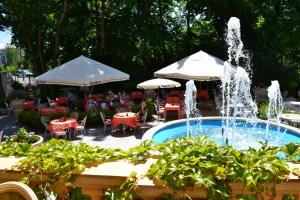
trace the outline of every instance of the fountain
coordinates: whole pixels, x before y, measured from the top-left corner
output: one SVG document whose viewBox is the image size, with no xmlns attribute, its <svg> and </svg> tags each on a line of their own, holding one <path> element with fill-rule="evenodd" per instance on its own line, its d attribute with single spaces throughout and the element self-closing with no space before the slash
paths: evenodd
<svg viewBox="0 0 300 200">
<path fill-rule="evenodd" d="M 268 90 L 269 101 L 268 114 L 268 121 L 261 120 L 257 118 L 258 108 L 251 95 L 251 82 L 252 72 L 250 63 L 250 59 L 247 52 L 243 48 L 243 44 L 241 40 L 240 27 L 240 23 L 238 18 L 233 17 L 229 19 L 227 31 L 226 40 L 228 47 L 228 59 L 224 65 L 224 73 L 221 81 L 222 97 L 222 106 L 221 113 L 222 117 L 205 117 L 193 118 L 197 112 L 195 100 L 195 87 L 193 81 L 188 81 L 186 85 L 185 99 L 185 103 L 187 119 L 168 122 L 148 130 L 142 139 L 150 139 L 157 143 L 180 137 L 193 136 L 208 136 L 217 143 L 221 145 L 231 145 L 239 149 L 245 149 L 252 147 L 257 149 L 261 146 L 260 142 L 264 142 L 271 145 L 279 146 L 291 142 L 300 142 L 300 131 L 292 127 L 280 124 L 279 117 L 282 111 L 282 100 L 278 81 L 272 81 L 272 84 Z"/>
<path fill-rule="evenodd" d="M 240 23 L 238 18 L 233 17 L 229 19 L 227 31 L 226 40 L 228 47 L 228 59 L 225 63 L 224 71 L 224 75 L 221 80 L 222 82 L 222 106 L 221 113 L 223 118 L 222 127 L 222 133 L 225 133 L 225 140 L 227 145 L 230 139 L 232 142 L 234 137 L 236 128 L 237 117 L 247 118 L 255 124 L 258 109 L 255 103 L 252 98 L 250 91 L 251 85 L 251 80 L 249 74 L 253 73 L 252 72 L 250 63 L 250 59 L 247 52 L 243 48 L 243 44 L 241 39 L 240 28 Z M 243 67 L 241 66 L 243 63 Z"/>
<path fill-rule="evenodd" d="M 202 125 L 201 118 L 199 118 L 199 119 L 197 124 L 200 126 L 196 127 L 193 127 L 190 123 L 190 118 L 200 117 L 200 112 L 199 111 L 196 107 L 196 99 L 197 89 L 195 85 L 193 80 L 191 80 L 186 83 L 185 99 L 184 104 L 185 102 L 186 123 L 186 130 L 187 136 L 191 136 L 195 131 L 195 128 L 201 132 L 201 123 Z"/>
<path fill-rule="evenodd" d="M 266 112 L 266 114 L 268 121 L 272 121 L 278 123 L 276 124 L 280 124 L 280 117 L 282 113 L 283 109 L 283 102 L 279 84 L 277 80 L 271 82 L 271 86 L 268 89 L 268 95 L 269 101 L 268 108 Z M 266 145 L 270 139 L 269 130 L 269 126 L 267 123 L 266 132 L 266 137 L 265 139 Z M 278 125 L 278 129 L 280 128 Z"/>
</svg>

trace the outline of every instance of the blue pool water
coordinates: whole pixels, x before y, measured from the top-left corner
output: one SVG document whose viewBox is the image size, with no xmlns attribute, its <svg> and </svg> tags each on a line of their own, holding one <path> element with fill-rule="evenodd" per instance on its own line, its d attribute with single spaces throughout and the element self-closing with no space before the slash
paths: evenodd
<svg viewBox="0 0 300 200">
<path fill-rule="evenodd" d="M 260 146 L 259 142 L 266 142 L 267 123 L 260 122 L 254 125 L 243 120 L 237 120 L 235 129 L 228 132 L 229 145 L 231 145 L 239 149 L 246 149 L 250 146 L 256 148 Z M 202 131 L 199 124 L 196 120 L 190 123 L 192 128 L 191 135 L 196 136 L 207 136 L 218 144 L 221 145 L 225 145 L 226 134 L 222 135 L 222 121 L 219 119 L 203 119 L 202 122 Z M 275 125 L 269 125 L 268 137 L 268 145 L 281 146 L 290 142 L 300 142 L 300 135 L 296 132 L 292 130 Z M 160 143 L 165 142 L 169 140 L 187 136 L 186 129 L 186 122 L 179 122 L 174 124 L 164 127 L 159 130 L 152 136 L 152 140 L 156 143 Z"/>
</svg>

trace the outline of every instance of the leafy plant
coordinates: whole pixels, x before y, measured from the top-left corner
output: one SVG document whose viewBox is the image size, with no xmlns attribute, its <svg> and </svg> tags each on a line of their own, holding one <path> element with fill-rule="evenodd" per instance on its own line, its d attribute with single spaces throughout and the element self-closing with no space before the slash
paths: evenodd
<svg viewBox="0 0 300 200">
<path fill-rule="evenodd" d="M 289 174 L 288 165 L 284 162 L 275 156 L 278 151 L 278 147 L 267 147 L 262 144 L 262 148 L 258 150 L 250 148 L 244 151 L 239 151 L 230 146 L 220 147 L 205 137 L 198 138 L 182 138 L 159 145 L 158 149 L 161 156 L 150 168 L 148 172 L 148 176 L 153 179 L 162 181 L 162 183 L 175 189 L 178 189 L 196 185 L 208 188 L 208 199 L 230 199 L 231 192 L 229 183 L 236 182 L 240 182 L 244 184 L 246 188 L 256 193 L 260 197 L 265 195 L 272 196 L 272 188 L 268 188 L 264 183 L 273 182 L 278 183 L 284 179 L 284 175 Z"/>
<path fill-rule="evenodd" d="M 300 158 L 300 144 L 298 143 L 289 143 L 287 144 L 282 146 L 280 150 L 285 156 L 284 155 L 285 160 L 289 161 L 290 162 L 299 162 Z"/>
<path fill-rule="evenodd" d="M 23 127 L 19 129 L 17 133 L 6 138 L 6 142 L 12 142 L 25 143 L 32 144 L 38 141 L 39 139 L 39 137 L 35 135 L 33 134 L 35 133 L 29 132 L 31 133 L 27 132 L 27 130 Z"/>
<path fill-rule="evenodd" d="M 30 152 L 32 148 L 30 144 L 26 143 L 22 143 L 10 142 L 4 142 L 0 143 L 0 157 L 13 156 L 19 157 L 23 156 L 27 156 L 29 152 Z"/>
<path fill-rule="evenodd" d="M 111 200 L 118 199 L 131 200 L 135 199 L 135 200 L 139 199 L 138 196 L 138 187 L 136 184 L 137 179 L 137 175 L 136 172 L 132 172 L 130 176 L 121 184 L 119 189 L 116 190 L 110 189 L 106 191 L 106 198 L 104 199 Z"/>
<path fill-rule="evenodd" d="M 260 118 L 263 119 L 267 119 L 267 111 L 269 102 L 267 101 L 264 102 L 258 105 L 258 113 Z"/>
</svg>

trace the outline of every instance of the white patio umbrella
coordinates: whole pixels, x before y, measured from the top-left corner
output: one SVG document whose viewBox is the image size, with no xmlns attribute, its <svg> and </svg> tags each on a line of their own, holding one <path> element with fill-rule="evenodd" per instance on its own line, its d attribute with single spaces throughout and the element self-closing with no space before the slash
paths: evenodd
<svg viewBox="0 0 300 200">
<path fill-rule="evenodd" d="M 170 65 L 155 72 L 154 75 L 155 77 L 168 78 L 175 78 L 189 80 L 203 81 L 207 81 L 220 80 L 224 72 L 224 61 L 220 60 L 220 59 L 206 53 L 202 51 L 200 51 L 187 57 Z"/>
<path fill-rule="evenodd" d="M 110 82 L 123 81 L 129 79 L 129 75 L 125 73 L 113 68 L 84 56 L 80 56 L 53 69 L 35 78 L 35 82 L 38 84 L 55 84 L 59 85 L 82 86 L 91 86 Z"/>
<path fill-rule="evenodd" d="M 167 79 L 155 78 L 157 79 L 152 79 L 141 83 L 137 85 L 137 88 L 142 89 L 158 89 L 157 102 L 157 106 L 158 122 L 159 120 L 159 113 L 158 115 L 159 107 L 159 88 L 169 88 L 180 87 L 181 85 L 181 84 L 175 81 Z"/>
<path fill-rule="evenodd" d="M 154 89 L 165 88 L 169 88 L 180 87 L 181 85 L 181 84 L 175 81 L 167 79 L 155 78 L 157 79 L 154 79 L 148 80 L 137 85 L 137 88 L 144 89 Z"/>
</svg>

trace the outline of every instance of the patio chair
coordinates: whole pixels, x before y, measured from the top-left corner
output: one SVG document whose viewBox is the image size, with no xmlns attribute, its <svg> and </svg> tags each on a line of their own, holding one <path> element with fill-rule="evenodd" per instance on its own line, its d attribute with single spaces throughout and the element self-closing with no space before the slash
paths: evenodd
<svg viewBox="0 0 300 200">
<path fill-rule="evenodd" d="M 165 117 L 164 113 L 165 115 L 165 110 L 164 106 L 159 106 L 161 105 L 154 104 L 155 109 L 157 113 L 157 117 L 158 121 L 160 118 L 162 119 L 166 118 Z"/>
<path fill-rule="evenodd" d="M 36 195 L 32 189 L 26 185 L 20 182 L 10 181 L 9 182 L 1 183 L 0 186 L 0 199 L 17 199 L 34 200 L 38 200 L 37 196 Z"/>
<path fill-rule="evenodd" d="M 72 112 L 70 115 L 70 117 L 78 119 L 78 112 Z"/>
<path fill-rule="evenodd" d="M 77 135 L 75 134 L 78 130 L 79 132 L 80 130 L 81 134 L 86 135 L 85 127 L 87 116 L 85 116 L 84 119 L 79 122 L 79 123 L 76 127 L 74 132 L 75 136 L 74 134 L 75 137 Z"/>
<path fill-rule="evenodd" d="M 54 124 L 52 127 L 52 133 L 55 138 L 58 138 L 62 136 L 64 139 L 67 139 L 67 131 L 65 130 L 63 125 L 59 124 Z"/>
<path fill-rule="evenodd" d="M 49 127 L 50 119 L 48 117 L 44 116 L 42 116 L 41 119 L 41 121 L 43 125 L 45 127 L 45 131 L 44 134 L 45 132 L 45 136 L 48 129 L 49 131 Z"/>
<path fill-rule="evenodd" d="M 9 106 L 9 105 L 6 101 L 5 104 L 7 111 L 9 114 L 13 114 L 13 108 Z"/>
<path fill-rule="evenodd" d="M 100 112 L 101 119 L 103 123 L 104 127 L 104 133 L 106 133 L 106 128 L 109 127 L 110 127 L 111 130 L 112 126 L 112 122 L 110 118 L 106 118 L 104 113 Z"/>
<path fill-rule="evenodd" d="M 149 128 L 146 124 L 146 123 L 148 112 L 146 111 L 143 116 L 142 118 L 138 123 L 137 127 L 134 131 L 135 133 L 136 129 L 138 129 L 142 130 L 143 134 L 145 131 L 145 129 Z"/>
<path fill-rule="evenodd" d="M 49 105 L 49 107 L 52 108 L 56 107 L 56 103 L 48 97 L 47 98 Z"/>
</svg>

